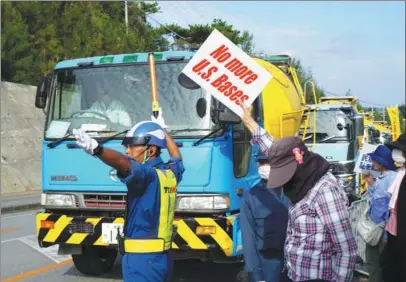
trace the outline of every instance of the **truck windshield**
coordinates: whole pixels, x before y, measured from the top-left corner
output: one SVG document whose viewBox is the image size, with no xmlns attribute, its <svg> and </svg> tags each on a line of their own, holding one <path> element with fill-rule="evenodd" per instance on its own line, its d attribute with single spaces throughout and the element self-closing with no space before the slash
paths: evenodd
<svg viewBox="0 0 406 282">
<path fill-rule="evenodd" d="M 346 113 L 340 110 L 317 110 L 316 115 L 316 126 L 315 130 L 313 125 L 314 119 L 314 112 L 308 113 L 310 118 L 309 125 L 304 141 L 306 143 L 312 143 L 314 135 L 313 136 L 314 131 L 316 135 L 316 143 L 346 142 L 350 142 L 354 135 L 353 130 L 352 121 Z"/>
<path fill-rule="evenodd" d="M 140 121 L 151 120 L 152 111 L 151 106 L 150 73 L 148 64 L 135 64 L 133 65 L 109 66 L 86 68 L 79 68 L 55 71 L 51 89 L 50 102 L 45 138 L 60 138 L 72 132 L 72 128 L 84 128 L 90 131 L 97 137 L 103 137 L 116 134 L 129 128 Z M 216 127 L 211 123 L 210 113 L 211 98 L 203 89 L 191 90 L 182 87 L 178 82 L 178 76 L 187 62 L 156 63 L 157 88 L 158 98 L 166 123 L 171 131 L 178 136 L 203 136 Z"/>
</svg>

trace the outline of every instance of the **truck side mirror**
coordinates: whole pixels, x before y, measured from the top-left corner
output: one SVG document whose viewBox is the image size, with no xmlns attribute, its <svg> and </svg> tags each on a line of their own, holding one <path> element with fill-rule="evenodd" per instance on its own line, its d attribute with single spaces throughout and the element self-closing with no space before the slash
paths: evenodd
<svg viewBox="0 0 406 282">
<path fill-rule="evenodd" d="M 37 89 L 35 101 L 35 107 L 42 109 L 44 109 L 46 105 L 47 95 L 47 80 L 45 79 L 38 85 Z"/>
<path fill-rule="evenodd" d="M 362 115 L 355 115 L 354 120 L 354 132 L 355 136 L 363 136 L 364 134 L 364 116 Z"/>
<path fill-rule="evenodd" d="M 241 118 L 218 100 L 213 98 L 212 110 L 211 115 L 213 123 L 218 124 L 237 124 L 241 123 Z"/>
<path fill-rule="evenodd" d="M 178 76 L 178 83 L 183 87 L 190 90 L 195 90 L 201 88 L 200 86 L 187 76 L 183 73 L 181 72 Z"/>
</svg>

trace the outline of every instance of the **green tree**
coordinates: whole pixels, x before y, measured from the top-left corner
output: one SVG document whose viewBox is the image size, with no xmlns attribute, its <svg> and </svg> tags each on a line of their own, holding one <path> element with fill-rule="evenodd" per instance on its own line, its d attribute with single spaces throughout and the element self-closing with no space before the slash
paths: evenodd
<svg viewBox="0 0 406 282">
<path fill-rule="evenodd" d="M 2 80 L 22 82 L 29 80 L 30 76 L 29 69 L 33 62 L 33 57 L 30 52 L 29 35 L 28 28 L 23 19 L 22 15 L 15 6 L 13 2 L 1 2 L 1 29 L 2 33 L 1 40 L 1 64 Z"/>
<path fill-rule="evenodd" d="M 221 19 L 214 19 L 211 24 L 201 25 L 202 24 L 194 25 L 190 25 L 186 29 L 175 24 L 171 24 L 160 28 L 161 35 L 166 35 L 172 37 L 174 43 L 170 46 L 174 49 L 183 49 L 198 48 L 208 37 L 214 29 L 217 29 L 235 44 L 239 46 L 250 55 L 253 51 L 253 35 L 246 31 L 242 32 L 234 28 L 234 26 Z"/>
<path fill-rule="evenodd" d="M 168 43 L 158 31 L 145 22 L 145 17 L 149 14 L 157 12 L 159 8 L 156 3 L 129 3 L 128 8 L 129 19 L 128 32 L 124 21 L 124 2 L 93 2 L 89 1 L 77 2 L 33 2 L 1 2 L 2 14 L 2 79 L 17 82 L 36 85 L 42 77 L 50 73 L 58 61 L 66 59 L 118 53 L 130 53 L 144 51 L 166 50 Z"/>
</svg>

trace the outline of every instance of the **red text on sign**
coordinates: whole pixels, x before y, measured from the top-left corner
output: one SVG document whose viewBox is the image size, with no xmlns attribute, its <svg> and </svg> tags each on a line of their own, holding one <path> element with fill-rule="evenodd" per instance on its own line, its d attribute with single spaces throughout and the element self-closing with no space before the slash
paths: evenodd
<svg viewBox="0 0 406 282">
<path fill-rule="evenodd" d="M 206 59 L 204 59 L 193 67 L 192 70 L 194 72 L 200 74 L 201 78 L 206 79 L 210 78 L 210 77 L 213 73 L 218 71 L 218 67 L 214 66 L 210 67 L 207 71 L 208 72 L 202 72 L 203 69 L 207 67 L 211 63 Z"/>
<path fill-rule="evenodd" d="M 234 58 L 225 65 L 225 67 L 240 79 L 243 80 L 245 84 L 250 84 L 255 81 L 258 77 L 258 75 L 256 74 L 246 66 L 239 60 L 235 58 Z M 218 48 L 211 53 L 210 52 L 210 56 L 211 56 L 219 62 L 222 63 L 231 58 L 231 53 L 227 51 L 230 49 L 223 44 Z"/>
<path fill-rule="evenodd" d="M 233 82 L 228 81 L 228 76 L 225 74 L 223 74 L 210 84 L 214 87 L 218 89 L 217 90 L 225 96 L 231 101 L 235 101 L 236 104 L 239 105 L 239 101 L 244 101 L 248 99 L 249 97 L 248 95 L 244 94 L 244 92 L 238 89 L 239 88 L 231 83 Z"/>
</svg>

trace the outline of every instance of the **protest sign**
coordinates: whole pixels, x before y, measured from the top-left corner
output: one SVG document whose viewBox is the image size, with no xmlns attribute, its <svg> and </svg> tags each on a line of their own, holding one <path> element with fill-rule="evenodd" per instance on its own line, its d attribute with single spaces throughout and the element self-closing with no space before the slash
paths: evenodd
<svg viewBox="0 0 406 282">
<path fill-rule="evenodd" d="M 248 55 L 221 33 L 217 30 L 214 30 L 190 61 L 184 68 L 183 73 L 212 95 L 231 110 L 240 116 L 244 113 L 239 105 L 241 99 L 245 104 L 250 105 L 257 97 L 272 78 L 272 75 L 256 62 Z"/>
<path fill-rule="evenodd" d="M 370 164 L 370 160 L 367 156 L 367 154 L 374 152 L 378 145 L 374 145 L 366 143 L 364 143 L 356 163 L 355 165 L 354 172 L 358 173 L 367 174 L 371 173 L 371 174 L 375 176 L 380 173 L 376 171 L 372 168 L 372 164 Z"/>
</svg>

